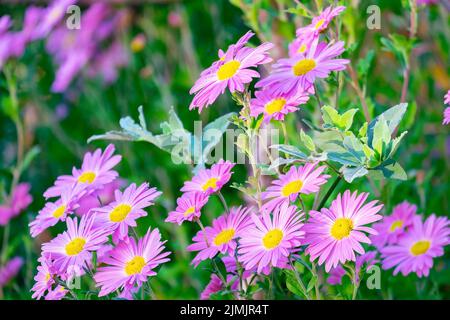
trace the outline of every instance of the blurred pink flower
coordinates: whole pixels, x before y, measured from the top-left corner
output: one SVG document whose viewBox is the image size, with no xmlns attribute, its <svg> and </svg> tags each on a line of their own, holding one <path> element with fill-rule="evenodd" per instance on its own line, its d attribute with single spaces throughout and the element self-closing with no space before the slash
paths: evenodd
<svg viewBox="0 0 450 320">
<path fill-rule="evenodd" d="M 9 281 L 17 275 L 24 263 L 24 260 L 20 257 L 15 257 L 9 261 L 2 267 L 0 267 L 0 287 L 2 287 L 6 285 Z"/>
<path fill-rule="evenodd" d="M 29 183 L 21 183 L 16 186 L 11 195 L 11 200 L 7 203 L 0 206 L 0 225 L 6 225 L 10 220 L 18 215 L 25 209 L 30 205 L 33 199 L 29 192 L 31 187 Z"/>
</svg>

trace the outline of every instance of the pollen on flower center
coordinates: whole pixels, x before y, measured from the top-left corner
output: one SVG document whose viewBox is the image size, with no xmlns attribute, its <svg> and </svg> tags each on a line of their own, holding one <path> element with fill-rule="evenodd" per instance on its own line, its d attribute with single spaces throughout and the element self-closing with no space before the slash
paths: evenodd
<svg viewBox="0 0 450 320">
<path fill-rule="evenodd" d="M 48 272 L 45 276 L 45 281 L 48 282 L 51 278 L 50 272 L 49 274 Z"/>
<path fill-rule="evenodd" d="M 340 240 L 344 238 L 349 236 L 351 231 L 353 230 L 353 222 L 351 219 L 347 218 L 338 218 L 334 223 L 331 229 L 331 234 L 335 239 Z"/>
<path fill-rule="evenodd" d="M 303 60 L 299 60 L 292 68 L 293 72 L 295 76 L 300 76 L 304 75 L 312 70 L 316 67 L 316 63 L 315 60 L 311 59 L 301 59 Z"/>
<path fill-rule="evenodd" d="M 300 180 L 295 180 L 288 183 L 282 188 L 281 192 L 282 196 L 287 197 L 288 197 L 293 194 L 299 193 L 303 185 L 303 182 Z"/>
<path fill-rule="evenodd" d="M 421 240 L 416 242 L 411 246 L 410 251 L 414 256 L 416 256 L 424 254 L 428 251 L 431 245 L 431 242 L 427 240 Z"/>
<path fill-rule="evenodd" d="M 232 61 L 227 62 L 220 67 L 217 72 L 217 76 L 220 81 L 226 80 L 234 76 L 239 68 L 240 66 L 240 62 L 235 60 L 230 60 Z"/>
<path fill-rule="evenodd" d="M 96 176 L 96 174 L 94 172 L 90 171 L 85 171 L 87 172 L 83 172 L 78 178 L 78 182 L 83 183 L 91 183 L 95 180 Z"/>
<path fill-rule="evenodd" d="M 128 215 L 132 209 L 132 208 L 130 205 L 126 204 L 119 204 L 111 211 L 109 216 L 111 221 L 114 222 L 120 222 L 124 220 Z"/>
<path fill-rule="evenodd" d="M 391 224 L 391 225 L 389 229 L 389 232 L 393 232 L 400 228 L 402 228 L 403 224 L 403 221 L 401 220 L 397 220 L 395 221 Z"/>
<path fill-rule="evenodd" d="M 324 24 L 325 20 L 326 19 L 321 19 L 315 24 L 314 29 L 317 30 Z"/>
<path fill-rule="evenodd" d="M 272 100 L 265 105 L 265 112 L 269 115 L 271 115 L 282 110 L 286 103 L 286 100 L 282 98 L 277 98 Z"/>
<path fill-rule="evenodd" d="M 214 177 L 207 180 L 206 183 L 203 184 L 202 189 L 203 191 L 207 191 L 210 188 L 215 189 L 217 188 L 217 184 L 218 178 L 217 178 Z"/>
<path fill-rule="evenodd" d="M 262 240 L 263 244 L 266 249 L 273 249 L 279 245 L 283 238 L 283 232 L 279 229 L 273 229 L 266 233 Z"/>
<path fill-rule="evenodd" d="M 142 270 L 145 265 L 145 261 L 143 257 L 141 256 L 136 256 L 125 264 L 125 273 L 129 276 L 141 273 Z"/>
<path fill-rule="evenodd" d="M 64 205 L 59 206 L 57 209 L 55 209 L 52 215 L 54 218 L 59 219 L 64 213 L 66 209 L 66 206 Z"/>
<path fill-rule="evenodd" d="M 195 207 L 193 206 L 189 207 L 184 213 L 184 215 L 185 217 L 195 212 Z"/>
<path fill-rule="evenodd" d="M 82 252 L 86 243 L 86 240 L 82 238 L 78 237 L 79 238 L 75 238 L 66 245 L 65 248 L 66 254 L 70 256 L 78 255 L 81 251 Z"/>
<path fill-rule="evenodd" d="M 235 229 L 231 228 L 229 229 L 225 229 L 220 232 L 214 239 L 213 241 L 214 245 L 219 246 L 223 244 L 227 243 L 232 240 L 235 234 Z"/>
</svg>

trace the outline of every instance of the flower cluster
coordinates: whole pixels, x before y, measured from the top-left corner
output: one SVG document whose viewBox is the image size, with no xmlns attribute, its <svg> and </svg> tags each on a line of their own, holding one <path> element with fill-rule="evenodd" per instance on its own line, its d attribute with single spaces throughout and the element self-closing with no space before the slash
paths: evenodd
<svg viewBox="0 0 450 320">
<path fill-rule="evenodd" d="M 59 197 L 55 202 L 47 202 L 34 221 L 30 222 L 30 233 L 35 237 L 60 221 L 66 221 L 66 230 L 50 241 L 42 245 L 42 254 L 39 260 L 38 272 L 35 278 L 36 282 L 32 289 L 34 298 L 39 299 L 43 297 L 48 300 L 63 299 L 72 289 L 63 283 L 80 276 L 94 274 L 93 278 L 100 289 L 99 296 L 105 296 L 119 289 L 121 297 L 131 299 L 149 277 L 156 275 L 155 268 L 168 260 L 169 252 L 163 252 L 165 241 L 161 241 L 161 235 L 158 229 L 149 229 L 144 237 L 138 239 L 136 234 L 130 235 L 130 229 L 137 226 L 136 220 L 147 215 L 144 209 L 154 204 L 154 201 L 161 193 L 147 183 L 139 185 L 131 184 L 122 191 L 114 186 L 118 186 L 118 173 L 112 169 L 121 161 L 121 156 L 114 155 L 115 147 L 111 144 L 103 151 L 99 149 L 92 153 L 86 153 L 80 169 L 73 168 L 72 174 L 58 177 L 54 185 L 43 194 L 48 198 Z"/>
</svg>

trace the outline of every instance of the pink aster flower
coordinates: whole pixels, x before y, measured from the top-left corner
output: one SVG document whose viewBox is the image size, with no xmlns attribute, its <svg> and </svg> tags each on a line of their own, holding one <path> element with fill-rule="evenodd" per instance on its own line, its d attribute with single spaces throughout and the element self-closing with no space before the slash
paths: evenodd
<svg viewBox="0 0 450 320">
<path fill-rule="evenodd" d="M 255 92 L 256 98 L 252 99 L 250 105 L 250 116 L 256 117 L 263 112 L 264 116 L 264 122 L 267 123 L 272 119 L 279 120 L 284 120 L 285 115 L 298 110 L 298 106 L 305 103 L 309 100 L 309 96 L 307 92 L 297 92 L 294 94 L 278 93 L 269 89 L 258 91 Z"/>
<path fill-rule="evenodd" d="M 181 190 L 183 192 L 200 192 L 206 195 L 212 194 L 218 191 L 230 180 L 232 172 L 231 171 L 235 164 L 228 161 L 221 159 L 217 164 L 212 165 L 210 169 L 201 169 L 192 179 L 192 181 L 185 182 Z"/>
<path fill-rule="evenodd" d="M 322 174 L 326 167 L 324 166 L 316 167 L 316 163 L 307 163 L 303 166 L 298 167 L 292 166 L 286 174 L 280 175 L 280 179 L 272 182 L 271 186 L 268 187 L 266 191 L 262 193 L 262 199 L 264 200 L 271 199 L 263 205 L 262 210 L 273 211 L 275 207 L 277 207 L 284 203 L 292 202 L 296 200 L 299 194 L 308 194 L 318 192 L 321 185 L 325 184 L 330 176 Z"/>
<path fill-rule="evenodd" d="M 444 104 L 449 105 L 450 105 L 450 90 L 448 90 L 444 97 Z"/>
<path fill-rule="evenodd" d="M 308 49 L 303 53 L 299 53 L 292 57 L 285 59 L 281 59 L 273 65 L 273 71 L 265 78 L 256 83 L 255 87 L 258 88 L 269 86 L 273 89 L 284 93 L 297 92 L 302 92 L 308 90 L 314 83 L 317 78 L 327 78 L 331 71 L 339 71 L 345 69 L 345 65 L 350 61 L 346 59 L 333 59 L 344 52 L 344 42 L 340 41 L 333 44 L 327 44 L 323 42 L 319 43 L 318 37 L 312 43 Z"/>
<path fill-rule="evenodd" d="M 116 190 L 126 185 L 125 181 L 119 178 L 109 183 L 104 185 L 103 188 L 97 190 L 91 193 L 89 193 L 80 198 L 78 202 L 78 208 L 76 209 L 76 213 L 81 216 L 88 213 L 92 209 L 107 205 L 114 201 L 114 194 Z"/>
<path fill-rule="evenodd" d="M 398 244 L 391 245 L 386 247 L 381 250 L 382 258 L 382 268 L 387 269 L 394 268 L 394 276 L 400 272 L 405 276 L 412 272 L 416 273 L 418 277 L 428 276 L 429 272 L 433 265 L 433 258 L 444 255 L 444 247 L 450 243 L 450 221 L 445 217 L 437 217 L 433 214 L 424 221 L 423 223 L 420 216 L 416 216 L 413 221 L 413 225 L 406 236 L 401 239 Z"/>
<path fill-rule="evenodd" d="M 108 235 L 112 233 L 108 228 L 102 227 L 95 228 L 93 224 L 95 220 L 95 214 L 83 215 L 78 225 L 78 219 L 67 218 L 66 222 L 67 226 L 67 230 L 49 242 L 44 244 L 42 248 L 44 257 L 51 259 L 54 266 L 58 273 L 65 273 L 71 268 L 82 270 L 87 266 L 87 262 L 92 260 L 92 252 L 98 250 L 108 239 Z"/>
<path fill-rule="evenodd" d="M 55 282 L 54 277 L 56 273 L 50 261 L 44 257 L 41 257 L 37 260 L 41 263 L 37 268 L 38 272 L 36 276 L 34 277 L 35 283 L 31 290 L 33 292 L 32 299 L 39 299 L 44 295 L 46 291 L 51 291 L 52 286 Z"/>
<path fill-rule="evenodd" d="M 246 207 L 230 208 L 229 214 L 223 214 L 212 222 L 212 226 L 208 226 L 203 230 L 199 231 L 193 239 L 194 243 L 187 247 L 187 251 L 200 251 L 193 260 L 192 262 L 196 267 L 201 261 L 215 257 L 219 253 L 228 254 L 233 257 L 237 245 L 236 240 L 245 234 L 247 228 L 251 225 L 250 212 L 252 211 Z"/>
<path fill-rule="evenodd" d="M 239 283 L 238 278 L 232 275 L 227 275 L 227 279 L 226 280 L 227 284 L 225 285 L 219 277 L 215 274 L 211 274 L 210 282 L 209 282 L 205 288 L 201 293 L 200 298 L 202 300 L 208 300 L 213 294 L 226 289 L 226 288 L 230 288 L 232 290 L 237 290 L 238 288 Z"/>
<path fill-rule="evenodd" d="M 313 18 L 310 25 L 297 29 L 296 34 L 297 36 L 301 36 L 307 34 L 313 34 L 317 35 L 325 30 L 331 22 L 334 17 L 338 16 L 341 12 L 345 10 L 346 7 L 342 6 L 339 6 L 333 9 L 331 5 L 323 10 L 319 16 Z"/>
<path fill-rule="evenodd" d="M 208 196 L 200 192 L 193 192 L 189 193 L 184 193 L 181 197 L 177 199 L 177 206 L 175 210 L 170 212 L 165 222 L 177 223 L 180 225 L 185 221 L 191 221 L 200 217 L 202 207 L 206 204 L 208 200 Z"/>
<path fill-rule="evenodd" d="M 19 183 L 15 188 L 12 194 L 11 205 L 13 211 L 17 214 L 26 209 L 31 203 L 33 198 L 30 194 L 31 185 L 28 183 Z"/>
<path fill-rule="evenodd" d="M 379 262 L 376 258 L 376 251 L 370 251 L 356 257 L 355 266 L 356 277 L 356 281 L 359 282 L 360 273 L 363 267 L 369 268 Z M 338 266 L 330 270 L 329 276 L 326 282 L 332 285 L 342 284 L 342 278 L 346 275 L 346 271 L 342 265 L 338 265 Z"/>
<path fill-rule="evenodd" d="M 61 300 L 67 295 L 68 291 L 67 289 L 60 285 L 59 284 L 56 288 L 48 292 L 46 296 L 45 295 L 45 300 Z"/>
<path fill-rule="evenodd" d="M 97 224 L 107 227 L 115 231 L 113 237 L 115 241 L 124 239 L 128 234 L 128 228 L 137 226 L 136 221 L 138 218 L 146 216 L 147 212 L 143 209 L 154 204 L 154 200 L 162 194 L 155 188 L 149 188 L 149 183 L 144 183 L 137 187 L 134 183 L 125 189 L 123 193 L 119 190 L 115 190 L 115 201 L 101 208 L 94 209 L 93 211 L 97 213 Z"/>
<path fill-rule="evenodd" d="M 227 87 L 231 93 L 236 91 L 243 92 L 245 87 L 244 85 L 252 81 L 252 78 L 261 76 L 257 71 L 250 69 L 259 65 L 267 63 L 272 61 L 267 52 L 273 47 L 273 43 L 265 43 L 255 48 L 251 48 L 243 45 L 250 37 L 248 32 L 237 44 L 229 47 L 226 53 L 205 72 L 203 72 L 190 91 L 191 94 L 195 93 L 195 97 L 191 103 L 190 109 L 199 108 L 199 113 L 204 108 L 212 104 L 221 93 L 222 95 Z"/>
<path fill-rule="evenodd" d="M 24 262 L 23 258 L 19 257 L 15 257 L 10 260 L 2 267 L 0 267 L 0 288 L 5 286 L 9 281 L 17 275 L 24 263 Z"/>
<path fill-rule="evenodd" d="M 84 184 L 77 184 L 73 186 L 67 186 L 63 189 L 61 194 L 61 198 L 54 202 L 50 202 L 46 203 L 43 209 L 39 211 L 39 213 L 35 220 L 29 224 L 31 237 L 35 237 L 41 233 L 48 228 L 54 226 L 60 221 L 65 221 L 67 215 L 73 212 L 78 206 L 77 202 L 80 196 L 82 196 L 85 191 L 86 187 Z"/>
<path fill-rule="evenodd" d="M 372 226 L 377 232 L 379 234 L 371 236 L 371 240 L 374 246 L 380 249 L 386 245 L 396 244 L 400 238 L 405 235 L 405 231 L 412 225 L 413 219 L 416 214 L 417 207 L 405 201 L 400 204 L 396 206 L 390 216 L 385 216 L 381 222 L 377 223 Z"/>
<path fill-rule="evenodd" d="M 304 233 L 302 220 L 303 216 L 295 207 L 284 203 L 281 207 L 277 207 L 271 215 L 267 210 L 258 216 L 254 214 L 252 216 L 253 225 L 243 235 L 239 242 L 239 247 L 238 251 L 239 259 L 247 271 L 256 268 L 257 272 L 268 274 L 271 267 L 285 268 L 289 268 L 289 255 L 297 251 L 299 246 L 303 244 Z"/>
<path fill-rule="evenodd" d="M 134 238 L 127 238 L 119 243 L 114 249 L 109 252 L 109 257 L 104 260 L 108 266 L 99 268 L 94 278 L 97 286 L 101 288 L 99 296 L 104 296 L 119 289 L 128 292 L 136 287 L 139 287 L 148 280 L 148 277 L 156 275 L 155 268 L 161 264 L 171 260 L 167 257 L 171 252 L 163 252 L 165 241 L 161 241 L 161 236 L 158 229 L 151 230 L 149 229 L 144 237 L 137 242 Z"/>
<path fill-rule="evenodd" d="M 340 263 L 344 264 L 347 261 L 355 261 L 356 257 L 355 252 L 361 255 L 365 253 L 364 249 L 360 243 L 371 243 L 369 238 L 363 233 L 376 234 L 375 230 L 366 225 L 382 219 L 381 215 L 377 214 L 381 209 L 383 205 L 377 205 L 377 200 L 364 204 L 368 196 L 368 193 L 361 193 L 359 196 L 356 191 L 352 194 L 348 189 L 343 195 L 339 194 L 336 199 L 332 202 L 329 209 L 323 208 L 320 212 L 314 211 L 310 211 L 310 217 L 308 221 L 305 225 L 307 249 L 306 253 L 310 254 L 312 262 L 317 258 L 320 266 L 325 262 L 325 268 L 328 273 L 332 267 L 336 267 Z"/>
<path fill-rule="evenodd" d="M 448 124 L 450 123 L 450 107 L 447 107 L 444 111 L 444 115 L 443 124 L 447 125 Z"/>
<path fill-rule="evenodd" d="M 297 37 L 290 43 L 288 48 L 289 56 L 289 57 L 293 57 L 299 54 L 305 53 L 311 46 L 318 37 L 318 35 L 314 33 L 307 33 Z"/>
<path fill-rule="evenodd" d="M 29 192 L 31 187 L 29 183 L 21 183 L 16 186 L 11 195 L 11 199 L 8 203 L 0 206 L 0 225 L 4 225 L 8 224 L 10 220 L 18 215 L 25 209 L 29 206 L 33 199 Z"/>
<path fill-rule="evenodd" d="M 82 165 L 80 169 L 73 168 L 72 175 L 65 175 L 58 177 L 54 186 L 50 187 L 43 195 L 47 198 L 56 197 L 61 195 L 64 187 L 68 185 L 70 186 L 77 183 L 87 184 L 90 190 L 95 190 L 100 188 L 104 185 L 113 181 L 118 177 L 118 172 L 110 170 L 121 161 L 121 155 L 112 156 L 116 148 L 110 143 L 103 153 L 102 153 L 101 149 L 97 149 L 93 154 L 89 152 L 85 154 Z"/>
</svg>

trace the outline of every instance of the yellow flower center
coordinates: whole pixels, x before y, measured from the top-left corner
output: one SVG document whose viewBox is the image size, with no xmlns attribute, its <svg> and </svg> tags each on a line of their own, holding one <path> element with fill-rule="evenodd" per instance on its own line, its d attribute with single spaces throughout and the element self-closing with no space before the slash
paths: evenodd
<svg viewBox="0 0 450 320">
<path fill-rule="evenodd" d="M 287 197 L 288 197 L 293 194 L 299 193 L 303 185 L 303 182 L 300 180 L 295 180 L 288 183 L 282 188 L 281 192 L 282 196 Z"/>
<path fill-rule="evenodd" d="M 418 256 L 426 253 L 429 249 L 431 245 L 431 242 L 427 240 L 420 240 L 422 241 L 418 241 L 411 246 L 410 251 L 414 256 Z"/>
<path fill-rule="evenodd" d="M 273 229 L 266 233 L 262 240 L 264 247 L 269 250 L 276 248 L 279 245 L 283 238 L 283 232 L 279 229 Z"/>
<path fill-rule="evenodd" d="M 314 29 L 317 30 L 324 24 L 325 20 L 326 19 L 321 19 L 315 24 Z"/>
<path fill-rule="evenodd" d="M 193 206 L 191 207 L 189 207 L 184 213 L 184 215 L 185 217 L 195 212 L 195 207 Z"/>
<path fill-rule="evenodd" d="M 214 239 L 213 241 L 214 245 L 219 246 L 223 244 L 227 243 L 232 240 L 235 234 L 235 230 L 232 228 L 228 229 L 225 229 L 220 232 Z"/>
<path fill-rule="evenodd" d="M 299 47 L 298 52 L 299 53 L 303 53 L 307 50 L 307 46 L 304 44 L 303 44 Z"/>
<path fill-rule="evenodd" d="M 90 171 L 85 171 L 87 172 L 83 172 L 78 178 L 78 182 L 83 183 L 91 183 L 95 180 L 96 176 L 96 174 L 94 172 Z"/>
<path fill-rule="evenodd" d="M 66 254 L 70 256 L 74 256 L 79 254 L 83 250 L 86 243 L 86 240 L 82 238 L 74 238 L 73 240 L 68 243 L 65 247 Z"/>
<path fill-rule="evenodd" d="M 240 62 L 235 60 L 230 60 L 232 61 L 227 62 L 221 66 L 217 72 L 217 76 L 220 81 L 226 80 L 234 76 L 239 68 L 240 66 Z"/>
<path fill-rule="evenodd" d="M 140 38 L 135 37 L 131 42 L 131 44 L 130 46 L 132 51 L 136 53 L 142 51 L 144 49 L 145 45 L 145 41 L 144 41 Z"/>
<path fill-rule="evenodd" d="M 340 240 L 344 238 L 349 236 L 353 228 L 353 222 L 351 219 L 347 218 L 338 218 L 334 223 L 331 229 L 331 234 L 335 239 Z"/>
<path fill-rule="evenodd" d="M 111 211 L 109 216 L 111 221 L 114 222 L 122 222 L 128 215 L 132 209 L 132 208 L 130 205 L 126 204 L 119 204 Z"/>
<path fill-rule="evenodd" d="M 214 189 L 217 188 L 217 184 L 218 178 L 212 177 L 214 178 L 210 178 L 204 185 L 203 183 L 202 190 L 204 191 L 206 191 L 210 188 Z"/>
<path fill-rule="evenodd" d="M 272 100 L 265 105 L 265 112 L 269 115 L 271 115 L 277 112 L 280 112 L 283 108 L 286 103 L 286 100 L 282 98 L 277 98 Z"/>
<path fill-rule="evenodd" d="M 49 281 L 51 277 L 50 273 L 47 273 L 45 277 L 45 281 L 48 282 Z"/>
<path fill-rule="evenodd" d="M 52 214 L 54 218 L 59 219 L 64 213 L 66 209 L 66 206 L 64 205 L 59 206 L 57 209 L 54 210 L 53 214 Z"/>
<path fill-rule="evenodd" d="M 303 60 L 299 60 L 292 68 L 293 72 L 295 76 L 300 76 L 304 75 L 312 70 L 316 67 L 316 63 L 315 60 L 311 59 L 301 59 Z"/>
<path fill-rule="evenodd" d="M 402 227 L 403 225 L 403 221 L 401 220 L 398 220 L 394 221 L 391 225 L 389 229 L 389 232 L 393 232 Z"/>
<path fill-rule="evenodd" d="M 129 276 L 137 274 L 139 274 L 142 270 L 145 265 L 145 261 L 143 257 L 141 256 L 135 256 L 132 260 L 128 261 L 125 266 L 125 273 Z"/>
</svg>

